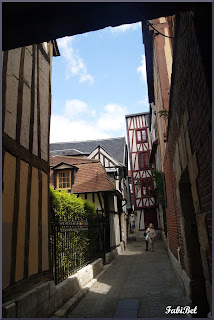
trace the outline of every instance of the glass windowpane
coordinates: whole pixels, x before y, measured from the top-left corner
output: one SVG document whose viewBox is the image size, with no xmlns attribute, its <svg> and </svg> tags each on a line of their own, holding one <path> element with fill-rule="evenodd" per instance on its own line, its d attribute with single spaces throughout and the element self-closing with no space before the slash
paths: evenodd
<svg viewBox="0 0 214 320">
<path fill-rule="evenodd" d="M 145 153 L 145 166 L 148 167 L 149 166 L 149 162 L 148 153 Z"/>
<path fill-rule="evenodd" d="M 59 178 L 59 187 L 60 189 L 65 188 L 69 188 L 70 186 L 70 172 L 59 172 L 58 176 Z"/>
</svg>

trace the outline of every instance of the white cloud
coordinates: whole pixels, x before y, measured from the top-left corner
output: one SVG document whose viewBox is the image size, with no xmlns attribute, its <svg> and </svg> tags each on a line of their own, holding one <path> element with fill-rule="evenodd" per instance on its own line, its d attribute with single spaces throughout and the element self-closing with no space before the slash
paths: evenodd
<svg viewBox="0 0 214 320">
<path fill-rule="evenodd" d="M 97 116 L 96 115 L 96 110 L 94 109 L 90 111 L 90 115 L 93 117 Z"/>
<path fill-rule="evenodd" d="M 66 79 L 68 79 L 72 76 L 79 76 L 79 81 L 80 83 L 87 82 L 90 84 L 94 84 L 94 78 L 88 73 L 86 64 L 85 64 L 83 60 L 80 56 L 78 51 L 74 49 L 72 45 L 73 41 L 73 37 L 63 37 L 65 38 L 58 39 L 58 43 L 60 50 L 61 54 L 65 59 L 67 64 L 66 75 Z"/>
<path fill-rule="evenodd" d="M 108 138 L 111 136 L 110 135 L 106 133 L 101 129 L 95 126 L 87 121 L 83 120 L 76 120 L 78 121 L 71 120 L 64 116 L 54 115 L 52 115 L 51 118 L 50 141 L 51 143 L 56 142 L 66 142 L 75 140 L 79 141 L 84 140 L 90 140 L 101 138 Z"/>
<path fill-rule="evenodd" d="M 87 82 L 88 80 L 89 84 L 93 84 L 94 83 L 94 79 L 93 78 L 90 74 L 84 73 L 82 74 L 80 74 L 80 81 L 79 79 L 80 83 L 85 82 Z"/>
<path fill-rule="evenodd" d="M 80 113 L 87 112 L 88 108 L 88 105 L 84 102 L 80 100 L 76 99 L 72 99 L 74 100 L 66 100 L 65 104 L 64 115 L 69 118 L 71 118 L 76 115 Z"/>
<path fill-rule="evenodd" d="M 129 30 L 135 31 L 136 30 L 140 28 L 141 27 L 141 23 L 139 22 L 131 24 L 126 24 L 115 27 L 112 27 L 111 30 L 113 33 L 118 32 L 125 32 Z"/>
<path fill-rule="evenodd" d="M 63 142 L 77 140 L 85 140 L 96 139 L 109 138 L 118 134 L 126 136 L 125 127 L 125 114 L 127 114 L 127 108 L 118 104 L 112 103 L 108 104 L 104 106 L 104 112 L 95 118 L 96 114 L 96 110 L 92 109 L 92 111 L 85 102 L 78 100 L 66 100 L 65 106 L 63 115 L 52 114 L 51 118 L 50 141 L 51 143 L 56 142 Z M 84 120 L 86 115 L 88 120 Z M 84 113 L 84 119 L 82 118 Z"/>
<path fill-rule="evenodd" d="M 137 68 L 137 73 L 140 73 L 140 77 L 143 82 L 147 80 L 146 68 L 145 55 L 141 55 L 142 59 L 141 61 L 141 65 Z"/>
<path fill-rule="evenodd" d="M 97 122 L 98 127 L 102 128 L 108 131 L 110 130 L 115 131 L 123 129 L 125 126 L 125 114 L 127 114 L 127 108 L 123 106 L 116 104 L 107 104 L 104 108 L 105 112 L 101 115 Z"/>
</svg>

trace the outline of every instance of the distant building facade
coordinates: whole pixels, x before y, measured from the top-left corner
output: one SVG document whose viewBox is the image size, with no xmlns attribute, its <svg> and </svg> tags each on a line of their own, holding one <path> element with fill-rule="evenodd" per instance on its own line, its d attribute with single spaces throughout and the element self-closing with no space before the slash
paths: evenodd
<svg viewBox="0 0 214 320">
<path fill-rule="evenodd" d="M 118 224 L 120 232 L 120 239 L 126 246 L 127 238 L 127 223 L 128 211 L 131 207 L 128 180 L 128 154 L 126 142 L 124 137 L 117 138 L 71 142 L 61 143 L 54 143 L 50 144 L 50 161 L 57 156 L 67 155 L 67 159 L 70 155 L 73 158 L 79 159 L 83 158 L 99 161 L 102 165 L 108 176 L 116 192 L 112 199 L 113 199 L 113 206 L 109 211 L 111 224 Z"/>
<path fill-rule="evenodd" d="M 159 225 L 156 208 L 154 193 L 154 185 L 152 177 L 151 167 L 149 161 L 151 149 L 151 141 L 149 129 L 149 113 L 142 113 L 138 114 L 126 115 L 126 124 L 128 140 L 128 144 L 130 159 L 131 170 L 132 190 L 134 197 L 134 209 L 136 214 L 135 221 L 135 228 L 137 240 L 138 239 L 143 236 L 143 232 L 149 223 L 153 223 L 154 227 L 157 229 Z"/>
<path fill-rule="evenodd" d="M 99 160 L 66 156 L 54 156 L 50 158 L 50 185 L 59 190 L 67 190 L 86 201 L 86 199 L 95 204 L 95 209 L 103 213 L 109 222 L 109 229 L 110 233 L 105 235 L 106 248 L 113 249 L 120 245 L 121 237 L 121 230 L 120 226 L 118 206 L 114 205 L 122 202 L 122 194 L 118 192 L 110 180 L 104 168 L 101 164 Z"/>
</svg>

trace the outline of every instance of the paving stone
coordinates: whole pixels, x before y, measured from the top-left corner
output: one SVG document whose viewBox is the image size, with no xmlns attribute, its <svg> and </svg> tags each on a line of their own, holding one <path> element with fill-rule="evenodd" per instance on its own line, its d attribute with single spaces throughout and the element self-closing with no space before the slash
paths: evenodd
<svg viewBox="0 0 214 320">
<path fill-rule="evenodd" d="M 128 243 L 127 250 L 121 253 L 112 261 L 112 265 L 106 271 L 98 280 L 95 285 L 91 288 L 89 292 L 68 316 L 68 318 L 153 318 L 175 318 L 175 315 L 165 314 L 166 307 L 169 305 L 174 306 L 183 306 L 187 305 L 184 294 L 175 275 L 164 244 L 160 239 L 155 242 L 154 252 L 145 252 L 145 241 L 139 241 L 137 242 L 133 241 Z M 138 307 L 134 308 L 128 308 L 130 301 L 138 301 Z M 176 318 L 184 318 L 187 316 L 177 314 Z M 127 300 L 124 305 L 124 300 Z"/>
<path fill-rule="evenodd" d="M 117 310 L 129 310 L 127 309 L 133 310 L 137 310 L 139 306 L 139 300 L 137 299 L 123 299 L 118 301 Z"/>
<path fill-rule="evenodd" d="M 117 310 L 114 315 L 113 318 L 137 318 L 137 312 L 139 311 L 135 310 Z"/>
</svg>

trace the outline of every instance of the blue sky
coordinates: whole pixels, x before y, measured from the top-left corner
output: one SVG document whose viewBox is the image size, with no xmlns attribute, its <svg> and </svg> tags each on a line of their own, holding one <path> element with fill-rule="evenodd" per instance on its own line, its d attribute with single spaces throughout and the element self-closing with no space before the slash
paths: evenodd
<svg viewBox="0 0 214 320">
<path fill-rule="evenodd" d="M 97 139 L 126 136 L 125 114 L 144 112 L 149 111 L 146 76 L 144 49 L 142 40 L 141 23 L 125 25 L 113 28 L 109 27 L 104 29 L 75 36 L 62 38 L 57 40 L 61 56 L 53 58 L 52 81 L 52 108 L 51 123 L 50 142 L 63 142 L 68 141 Z"/>
</svg>

